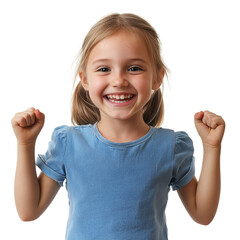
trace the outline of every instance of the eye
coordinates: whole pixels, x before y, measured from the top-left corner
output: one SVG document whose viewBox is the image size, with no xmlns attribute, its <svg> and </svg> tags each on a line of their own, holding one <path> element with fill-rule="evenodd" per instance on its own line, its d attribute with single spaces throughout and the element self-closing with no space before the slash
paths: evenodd
<svg viewBox="0 0 240 240">
<path fill-rule="evenodd" d="M 98 68 L 97 71 L 98 72 L 109 72 L 111 70 L 109 68 L 105 67 L 100 67 L 102 68 Z"/>
<path fill-rule="evenodd" d="M 127 70 L 133 72 L 138 71 L 142 71 L 143 69 L 137 66 L 132 66 Z"/>
</svg>

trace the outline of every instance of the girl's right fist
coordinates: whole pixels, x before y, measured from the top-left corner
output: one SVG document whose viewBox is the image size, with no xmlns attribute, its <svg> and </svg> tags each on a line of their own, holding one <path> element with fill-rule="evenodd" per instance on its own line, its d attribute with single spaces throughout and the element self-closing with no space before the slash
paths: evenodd
<svg viewBox="0 0 240 240">
<path fill-rule="evenodd" d="M 44 124 L 45 116 L 44 114 L 34 108 L 30 108 L 25 111 L 15 114 L 15 115 L 12 120 L 12 126 L 17 139 L 19 144 L 23 145 L 34 144 L 35 144 L 36 139 L 42 128 Z"/>
</svg>

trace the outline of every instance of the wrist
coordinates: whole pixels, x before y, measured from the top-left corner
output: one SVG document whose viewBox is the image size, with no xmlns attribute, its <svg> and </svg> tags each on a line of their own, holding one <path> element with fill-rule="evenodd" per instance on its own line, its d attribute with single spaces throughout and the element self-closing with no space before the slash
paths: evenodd
<svg viewBox="0 0 240 240">
<path fill-rule="evenodd" d="M 203 143 L 203 150 L 205 154 L 215 154 L 220 155 L 221 151 L 221 144 L 215 146 L 205 143 Z"/>
<path fill-rule="evenodd" d="M 207 143 L 203 142 L 203 144 L 202 142 L 204 150 L 221 150 L 221 143 L 216 145 L 214 145 Z"/>
<path fill-rule="evenodd" d="M 18 141 L 17 144 L 18 147 L 21 148 L 31 148 L 35 147 L 35 142 L 37 141 L 26 142 L 22 142 Z"/>
</svg>

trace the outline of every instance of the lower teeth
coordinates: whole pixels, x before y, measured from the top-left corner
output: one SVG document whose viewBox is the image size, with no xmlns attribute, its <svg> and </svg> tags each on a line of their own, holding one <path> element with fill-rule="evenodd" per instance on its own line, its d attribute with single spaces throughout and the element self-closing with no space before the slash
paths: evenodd
<svg viewBox="0 0 240 240">
<path fill-rule="evenodd" d="M 111 102 L 116 103 L 123 103 L 128 101 L 130 100 L 117 101 L 111 99 L 107 99 Z"/>
</svg>

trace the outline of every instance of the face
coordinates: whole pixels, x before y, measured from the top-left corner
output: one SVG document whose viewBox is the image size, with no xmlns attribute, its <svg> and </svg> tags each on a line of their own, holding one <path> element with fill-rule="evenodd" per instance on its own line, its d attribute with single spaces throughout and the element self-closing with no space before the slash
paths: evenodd
<svg viewBox="0 0 240 240">
<path fill-rule="evenodd" d="M 153 70 L 152 66 L 145 43 L 141 37 L 136 34 L 125 31 L 119 31 L 113 35 L 109 36 L 98 43 L 89 54 L 85 77 L 80 72 L 80 77 L 84 88 L 88 91 L 92 101 L 100 111 L 101 121 L 105 119 L 110 119 L 129 120 L 137 118 L 143 119 L 143 108 L 150 98 L 152 91 L 160 87 L 161 83 L 161 79 L 153 79 Z"/>
</svg>

